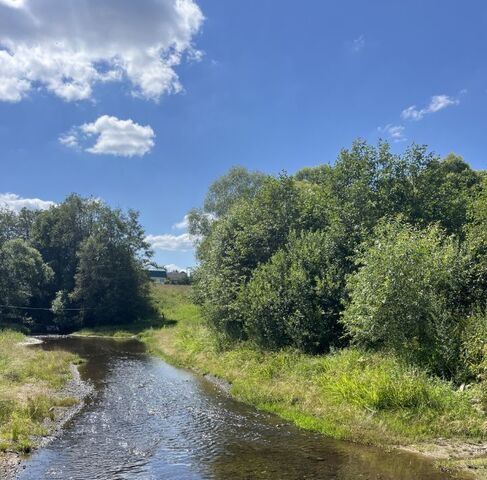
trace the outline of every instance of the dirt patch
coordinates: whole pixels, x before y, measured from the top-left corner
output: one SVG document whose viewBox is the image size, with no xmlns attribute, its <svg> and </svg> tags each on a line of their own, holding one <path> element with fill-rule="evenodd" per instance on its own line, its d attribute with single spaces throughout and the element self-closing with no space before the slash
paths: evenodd
<svg viewBox="0 0 487 480">
<path fill-rule="evenodd" d="M 438 439 L 433 442 L 404 446 L 400 447 L 401 450 L 410 452 L 431 458 L 435 460 L 440 469 L 450 471 L 455 471 L 469 474 L 471 479 L 487 480 L 487 444 L 480 442 L 466 442 L 443 439 Z"/>
</svg>

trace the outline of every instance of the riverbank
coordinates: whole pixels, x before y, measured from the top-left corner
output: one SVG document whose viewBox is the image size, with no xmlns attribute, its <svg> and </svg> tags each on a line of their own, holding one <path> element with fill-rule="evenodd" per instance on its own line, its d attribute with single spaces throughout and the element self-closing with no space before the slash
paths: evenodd
<svg viewBox="0 0 487 480">
<path fill-rule="evenodd" d="M 234 398 L 253 405 L 259 409 L 277 414 L 303 428 L 319 432 L 333 438 L 386 447 L 402 448 L 435 458 L 441 468 L 469 472 L 479 479 L 487 479 L 487 417 L 478 404 L 476 386 L 459 390 L 447 382 L 430 377 L 420 370 L 409 368 L 390 356 L 351 349 L 347 349 L 324 356 L 312 356 L 292 351 L 266 352 L 244 345 L 228 350 L 221 350 L 203 321 L 197 307 L 190 300 L 188 287 L 156 286 L 152 290 L 155 302 L 167 318 L 177 322 L 175 326 L 142 332 L 140 337 L 152 351 L 175 365 L 191 369 L 203 375 L 212 375 L 231 383 L 230 393 Z"/>
<path fill-rule="evenodd" d="M 347 349 L 321 356 L 306 355 L 295 351 L 265 352 L 245 343 L 230 349 L 222 349 L 204 323 L 198 307 L 191 302 L 189 286 L 153 286 L 152 292 L 154 305 L 163 313 L 168 325 L 162 328 L 141 329 L 137 335 L 146 344 L 150 351 L 174 365 L 192 370 L 204 376 L 219 379 L 231 396 L 264 411 L 271 412 L 305 429 L 318 432 L 332 438 L 387 448 L 397 448 L 432 458 L 441 469 L 460 472 L 480 480 L 487 480 L 487 417 L 480 407 L 476 385 L 458 389 L 448 382 L 428 376 L 425 372 L 407 366 L 390 355 Z M 136 333 L 133 328 L 83 330 L 82 335 L 105 335 L 122 338 Z"/>
<path fill-rule="evenodd" d="M 21 456 L 35 448 L 45 445 L 82 406 L 82 400 L 90 391 L 89 387 L 82 382 L 76 366 L 80 360 L 76 355 L 60 351 L 45 351 L 29 347 L 30 341 L 20 333 L 0 330 L 0 479 L 12 479 L 20 464 Z"/>
</svg>

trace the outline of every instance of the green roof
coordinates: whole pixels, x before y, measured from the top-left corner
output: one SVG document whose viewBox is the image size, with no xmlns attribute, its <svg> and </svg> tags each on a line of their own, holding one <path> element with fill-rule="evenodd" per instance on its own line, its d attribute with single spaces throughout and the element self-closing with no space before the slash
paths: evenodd
<svg viewBox="0 0 487 480">
<path fill-rule="evenodd" d="M 147 270 L 148 273 L 151 278 L 166 278 L 167 276 L 166 270 Z"/>
</svg>

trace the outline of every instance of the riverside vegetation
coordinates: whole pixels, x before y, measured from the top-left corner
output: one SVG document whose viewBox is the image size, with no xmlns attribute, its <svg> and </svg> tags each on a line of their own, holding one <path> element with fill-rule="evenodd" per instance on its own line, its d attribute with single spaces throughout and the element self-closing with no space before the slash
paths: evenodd
<svg viewBox="0 0 487 480">
<path fill-rule="evenodd" d="M 77 399 L 58 394 L 61 387 L 71 378 L 70 365 L 80 360 L 74 355 L 60 351 L 50 352 L 29 348 L 21 344 L 26 339 L 22 333 L 4 330 L 0 332 L 0 451 L 13 451 L 28 452 L 35 444 L 33 437 L 45 435 L 47 431 L 43 421 L 47 418 L 53 418 L 53 407 L 67 407 L 76 403 Z"/>
<path fill-rule="evenodd" d="M 201 314 L 201 309 L 192 302 L 191 287 L 179 286 L 152 286 L 152 294 L 154 301 L 167 317 L 177 323 L 160 328 L 143 330 L 139 335 L 151 351 L 178 366 L 191 369 L 203 375 L 209 374 L 228 381 L 231 385 L 230 394 L 236 399 L 253 405 L 259 409 L 277 414 L 303 428 L 315 431 L 334 438 L 387 447 L 403 447 L 437 457 L 442 468 L 474 472 L 478 479 L 487 479 L 487 460 L 480 453 L 485 453 L 486 417 L 478 402 L 479 385 L 460 390 L 452 381 L 433 376 L 423 369 L 408 364 L 394 355 L 353 347 L 344 348 L 324 355 L 307 354 L 290 348 L 273 351 L 263 350 L 248 342 L 241 342 L 231 348 L 224 348 Z M 438 444 L 451 446 L 451 449 L 439 448 Z"/>
<path fill-rule="evenodd" d="M 200 264 L 194 275 L 193 300 L 200 306 L 203 323 L 183 323 L 175 329 L 152 334 L 151 344 L 181 364 L 208 371 L 231 381 L 234 396 L 331 436 L 365 442 L 393 444 L 431 441 L 442 438 L 484 443 L 487 437 L 487 184 L 486 173 L 472 170 L 459 156 L 452 154 L 441 160 L 424 146 L 412 145 L 401 154 L 394 154 L 386 142 L 373 147 L 360 140 L 341 152 L 333 166 L 328 164 L 274 177 L 236 167 L 210 187 L 202 208 L 189 212 L 190 232 L 198 238 L 197 255 Z M 475 460 L 476 470 L 485 472 L 485 459 Z M 470 453 L 485 452 L 485 448 L 473 448 Z"/>
<path fill-rule="evenodd" d="M 470 453 L 481 453 L 487 434 L 487 175 L 473 169 L 454 153 L 441 160 L 424 146 L 412 145 L 401 154 L 394 154 L 386 142 L 373 147 L 360 140 L 340 153 L 334 165 L 324 165 L 274 177 L 237 167 L 211 185 L 203 206 L 188 213 L 189 227 L 197 243 L 198 264 L 191 293 L 185 287 L 151 286 L 152 308 L 149 304 L 147 278 L 139 273 L 150 255 L 134 212 L 127 217 L 95 202 L 73 197 L 33 220 L 21 248 L 40 248 L 30 254 L 36 269 L 57 279 L 46 298 L 52 303 L 50 324 L 72 329 L 84 326 L 83 334 L 112 334 L 124 336 L 137 333 L 154 351 L 181 365 L 231 381 L 231 393 L 237 398 L 280 415 L 302 426 L 337 438 L 384 445 L 401 445 L 447 439 L 453 442 L 479 442 Z M 81 223 L 84 227 L 74 243 L 63 225 L 78 211 L 76 204 L 84 206 Z M 157 317 L 155 310 L 162 313 L 168 325 L 160 329 L 150 328 L 142 320 Z M 469 462 L 485 477 L 485 459 L 478 458 Z M 34 288 L 26 299 L 36 305 L 42 301 Z M 23 318 L 23 325 L 42 324 L 40 319 Z M 7 252 L 20 247 L 9 237 Z M 71 263 L 59 260 L 66 247 Z M 80 313 L 72 314 L 66 306 L 73 305 Z M 96 262 L 100 254 L 108 262 Z M 117 311 L 117 298 L 124 309 Z M 111 306 L 98 312 L 98 305 Z M 116 322 L 130 325 L 121 329 Z"/>
<path fill-rule="evenodd" d="M 141 318 L 147 323 L 153 312 L 149 296 L 149 279 L 144 269 L 149 263 L 151 253 L 136 213 L 132 211 L 126 213 L 110 208 L 99 200 L 70 195 L 61 203 L 43 212 L 0 210 L 0 451 L 26 452 L 37 444 L 38 437 L 48 433 L 46 419 L 53 419 L 57 407 L 70 407 L 79 400 L 64 394 L 63 387 L 72 376 L 72 364 L 78 361 L 76 356 L 60 351 L 46 352 L 21 345 L 25 333 L 69 333 L 81 327 L 125 323 Z"/>
</svg>

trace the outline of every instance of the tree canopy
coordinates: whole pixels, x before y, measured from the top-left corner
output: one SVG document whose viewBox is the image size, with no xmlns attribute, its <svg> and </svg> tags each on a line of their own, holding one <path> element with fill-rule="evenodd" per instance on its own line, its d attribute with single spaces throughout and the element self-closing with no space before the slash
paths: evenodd
<svg viewBox="0 0 487 480">
<path fill-rule="evenodd" d="M 151 252 L 136 212 L 132 211 L 125 213 L 118 209 L 112 209 L 102 202 L 91 198 L 85 198 L 72 194 L 59 204 L 41 212 L 23 210 L 19 212 L 0 211 L 0 298 L 4 306 L 0 313 L 0 321 L 16 320 L 35 330 L 68 330 L 76 326 L 127 322 L 147 314 L 149 307 L 147 287 L 149 281 L 144 269 L 150 258 Z"/>
<path fill-rule="evenodd" d="M 401 154 L 393 153 L 386 141 L 374 146 L 357 139 L 348 150 L 343 148 L 335 162 L 306 168 L 293 175 L 259 177 L 250 190 L 227 187 L 251 176 L 250 172 L 230 173 L 210 186 L 207 200 L 200 211 L 214 214 L 197 233 L 200 237 L 197 254 L 200 263 L 195 275 L 194 296 L 202 307 L 206 319 L 222 342 L 251 341 L 263 348 L 293 347 L 310 352 L 320 352 L 354 342 L 370 348 L 391 350 L 444 376 L 454 376 L 462 351 L 462 329 L 487 292 L 487 241 L 485 236 L 487 187 L 482 173 L 474 171 L 459 155 L 451 154 L 442 160 L 422 145 L 411 145 Z"/>
</svg>

